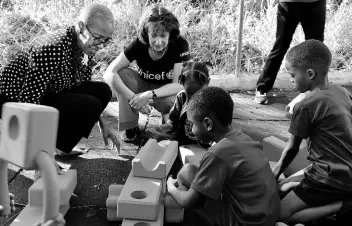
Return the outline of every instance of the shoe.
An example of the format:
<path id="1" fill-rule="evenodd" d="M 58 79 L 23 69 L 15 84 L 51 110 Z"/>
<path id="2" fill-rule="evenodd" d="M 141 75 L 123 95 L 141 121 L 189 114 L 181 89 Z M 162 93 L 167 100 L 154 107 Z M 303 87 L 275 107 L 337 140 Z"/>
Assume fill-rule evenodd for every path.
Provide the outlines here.
<path id="1" fill-rule="evenodd" d="M 254 100 L 256 103 L 263 104 L 267 104 L 268 102 L 268 100 L 267 93 L 263 93 L 259 91 L 256 91 L 255 97 Z"/>
<path id="2" fill-rule="evenodd" d="M 125 142 L 132 142 L 136 139 L 138 131 L 138 127 L 135 128 L 126 130 L 121 136 L 121 140 Z"/>

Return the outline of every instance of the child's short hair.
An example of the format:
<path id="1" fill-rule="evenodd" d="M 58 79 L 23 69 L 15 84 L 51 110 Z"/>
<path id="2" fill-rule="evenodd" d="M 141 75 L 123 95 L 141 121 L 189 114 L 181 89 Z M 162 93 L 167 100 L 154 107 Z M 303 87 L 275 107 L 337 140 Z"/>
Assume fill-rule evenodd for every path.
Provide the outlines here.
<path id="1" fill-rule="evenodd" d="M 138 29 L 138 37 L 141 42 L 149 45 L 148 31 L 150 23 L 154 23 L 153 29 L 155 30 L 161 27 L 170 33 L 169 40 L 169 42 L 172 42 L 178 39 L 179 35 L 180 35 L 179 22 L 175 15 L 165 8 L 157 4 L 158 5 L 151 6 L 149 7 L 140 19 Z"/>
<path id="2" fill-rule="evenodd" d="M 201 85 L 205 85 L 209 84 L 210 80 L 209 71 L 207 67 L 206 63 L 200 62 L 189 61 L 183 63 L 183 67 L 180 76 L 179 74 L 178 82 L 182 85 L 184 85 L 186 81 L 190 81 L 195 82 Z"/>
<path id="3" fill-rule="evenodd" d="M 217 87 L 207 87 L 200 90 L 192 96 L 189 103 L 187 111 L 191 113 L 195 117 L 199 120 L 203 120 L 206 117 L 213 115 L 218 119 L 223 126 L 231 125 L 232 121 L 233 111 L 234 104 L 230 95 L 226 91 L 221 88 Z"/>
<path id="4" fill-rule="evenodd" d="M 303 70 L 313 69 L 314 71 L 321 70 L 324 75 L 328 73 L 331 63 L 332 59 L 332 55 L 330 51 L 326 45 L 322 42 L 318 40 L 311 39 L 303 42 L 291 48 L 287 54 L 286 60 L 290 62 L 292 67 L 294 67 Z"/>

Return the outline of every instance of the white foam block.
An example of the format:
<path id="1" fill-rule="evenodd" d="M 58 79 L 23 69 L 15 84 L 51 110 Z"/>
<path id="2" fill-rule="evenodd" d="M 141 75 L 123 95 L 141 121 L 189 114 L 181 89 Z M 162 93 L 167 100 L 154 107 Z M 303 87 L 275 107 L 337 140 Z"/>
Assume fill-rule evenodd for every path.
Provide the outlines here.
<path id="1" fill-rule="evenodd" d="M 42 221 L 43 216 L 42 215 L 43 211 L 42 207 L 34 207 L 27 205 L 21 212 L 17 217 L 12 223 L 11 225 L 16 226 L 31 226 L 35 225 L 39 222 Z M 66 214 L 70 207 L 69 203 L 67 203 L 65 204 L 60 206 L 59 212 L 64 215 Z"/>
<path id="2" fill-rule="evenodd" d="M 119 217 L 117 217 L 117 201 L 123 188 L 123 185 L 118 184 L 114 184 L 109 186 L 109 192 L 108 197 L 106 201 L 107 211 L 107 220 L 110 221 L 122 221 L 123 219 Z"/>
<path id="3" fill-rule="evenodd" d="M 164 205 L 162 204 L 161 203 L 157 219 L 154 221 L 148 221 L 142 220 L 144 221 L 129 219 L 124 219 L 122 223 L 122 226 L 163 226 L 164 224 Z"/>
<path id="4" fill-rule="evenodd" d="M 186 145 L 180 146 L 180 153 L 182 161 L 184 165 L 188 163 L 192 163 L 193 164 L 198 165 L 205 154 L 207 150 L 200 147 L 199 146 L 199 145 L 194 144 L 192 145 Z"/>
<path id="5" fill-rule="evenodd" d="M 41 151 L 46 151 L 49 155 L 53 156 L 53 151 L 55 150 L 57 133 L 58 119 L 58 110 L 51 107 L 26 103 L 12 103 L 11 102 L 3 104 L 2 119 L 2 124 L 0 148 L 0 158 L 1 158 L 20 167 L 28 170 L 32 169 L 36 169 L 35 159 L 38 152 Z"/>
<path id="6" fill-rule="evenodd" d="M 126 182 L 118 199 L 117 217 L 144 220 L 156 220 L 159 212 L 160 205 L 160 201 L 162 194 L 162 180 L 158 179 L 145 178 L 139 177 L 134 177 L 131 172 Z"/>
<path id="7" fill-rule="evenodd" d="M 177 156 L 178 152 L 178 141 L 169 141 L 169 144 L 165 147 L 160 146 L 155 139 L 149 139 L 148 141 L 133 160 L 132 165 L 133 176 L 138 177 L 144 177 L 162 179 L 166 177 L 170 170 Z"/>
<path id="8" fill-rule="evenodd" d="M 60 205 L 64 205 L 65 203 L 69 203 L 70 198 L 77 184 L 77 171 L 75 170 L 69 170 L 64 172 L 64 174 L 60 175 L 58 175 L 58 183 L 60 195 Z M 44 184 L 43 178 L 39 178 L 29 189 L 28 191 L 29 195 L 29 205 L 34 206 L 42 206 L 43 204 L 44 196 L 43 198 Z"/>
<path id="9" fill-rule="evenodd" d="M 285 147 L 286 147 L 287 143 L 273 136 L 271 136 L 263 139 L 263 150 L 266 156 L 269 160 L 269 161 L 278 162 Z M 300 149 L 296 157 L 284 172 L 284 175 L 287 177 L 304 168 L 310 164 L 307 158 L 308 153 L 306 143 L 307 142 L 303 141 L 300 147 Z"/>

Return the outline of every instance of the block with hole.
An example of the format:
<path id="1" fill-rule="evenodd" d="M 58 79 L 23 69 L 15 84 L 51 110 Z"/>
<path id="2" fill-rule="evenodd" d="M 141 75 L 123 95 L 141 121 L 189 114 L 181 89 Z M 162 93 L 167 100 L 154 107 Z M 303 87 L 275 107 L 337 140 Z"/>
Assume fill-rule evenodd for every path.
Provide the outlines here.
<path id="1" fill-rule="evenodd" d="M 108 197 L 106 201 L 107 213 L 107 220 L 110 221 L 121 221 L 124 219 L 117 216 L 117 202 L 123 188 L 123 185 L 119 184 L 114 184 L 109 186 L 109 190 Z"/>
<path id="2" fill-rule="evenodd" d="M 7 166 L 9 162 L 27 170 L 38 169 L 42 172 L 45 190 L 41 193 L 44 200 L 42 206 L 37 208 L 27 205 L 24 212 L 19 215 L 23 216 L 27 220 L 22 221 L 25 225 L 29 225 L 27 218 L 35 214 L 38 217 L 39 221 L 46 222 L 57 217 L 60 206 L 60 195 L 58 187 L 58 175 L 53 156 L 56 144 L 56 139 L 58 124 L 58 110 L 51 107 L 26 103 L 14 103 L 8 102 L 3 105 L 2 110 L 2 121 L 0 151 L 0 166 L 0 181 L 6 181 L 1 184 L 0 195 L 0 202 L 3 206 L 4 210 L 0 212 L 0 215 L 6 215 L 11 211 L 9 203 L 7 179 Z"/>
<path id="3" fill-rule="evenodd" d="M 202 148 L 198 145 L 194 144 L 190 145 L 184 145 L 180 146 L 180 153 L 183 165 L 190 163 L 197 165 L 199 165 L 199 163 L 205 154 L 206 153 L 206 149 Z"/>
<path id="4" fill-rule="evenodd" d="M 77 171 L 75 170 L 67 170 L 69 171 L 64 171 L 62 175 L 58 175 L 58 181 L 57 185 L 58 185 L 60 196 L 60 205 L 65 205 L 63 204 L 69 203 L 69 201 L 74 190 L 77 184 Z M 39 178 L 29 189 L 28 192 L 29 201 L 29 205 L 34 206 L 42 206 L 43 204 L 44 183 L 43 178 Z"/>
<path id="5" fill-rule="evenodd" d="M 146 144 L 142 147 L 140 151 L 137 155 L 132 162 L 132 166 L 133 176 L 138 177 L 142 177 L 162 179 L 167 176 L 176 158 L 178 153 L 178 141 L 169 141 L 169 144 L 163 144 L 163 146 L 159 145 L 155 139 L 149 139 Z"/>
<path id="6" fill-rule="evenodd" d="M 122 226 L 163 226 L 164 224 L 164 205 L 162 204 L 160 204 L 160 206 L 156 220 L 152 221 L 142 220 L 128 219 L 124 219 L 122 223 Z"/>
<path id="7" fill-rule="evenodd" d="M 0 149 L 0 158 L 20 167 L 28 170 L 37 169 L 35 159 L 39 151 L 44 151 L 53 156 L 56 144 L 57 129 L 58 121 L 58 110 L 54 108 L 45 106 L 26 103 L 6 103 L 3 105 L 2 120 L 2 127 Z"/>
<path id="8" fill-rule="evenodd" d="M 118 217 L 134 219 L 143 220 L 150 220 L 155 221 L 157 218 L 159 212 L 162 195 L 162 180 L 158 179 L 137 177 L 133 176 L 132 171 L 129 175 L 118 199 L 117 206 L 117 215 Z"/>
<path id="9" fill-rule="evenodd" d="M 287 142 L 285 142 L 273 136 L 271 136 L 263 139 L 263 149 L 264 153 L 269 160 L 270 161 L 275 162 L 279 161 L 280 158 L 283 151 L 287 144 Z M 306 140 L 303 140 L 298 153 L 294 160 L 292 162 L 284 172 L 284 175 L 287 177 L 291 175 L 304 168 L 310 164 L 307 158 L 308 153 L 307 149 L 307 145 L 305 141 Z"/>

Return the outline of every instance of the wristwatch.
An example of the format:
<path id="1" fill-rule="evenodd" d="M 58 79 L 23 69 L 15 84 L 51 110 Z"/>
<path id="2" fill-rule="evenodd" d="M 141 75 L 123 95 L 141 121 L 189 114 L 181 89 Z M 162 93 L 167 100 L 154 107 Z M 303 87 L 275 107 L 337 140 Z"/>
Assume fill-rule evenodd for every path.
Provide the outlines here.
<path id="1" fill-rule="evenodd" d="M 152 99 L 158 98 L 157 97 L 157 95 L 153 89 L 152 91 Z"/>

